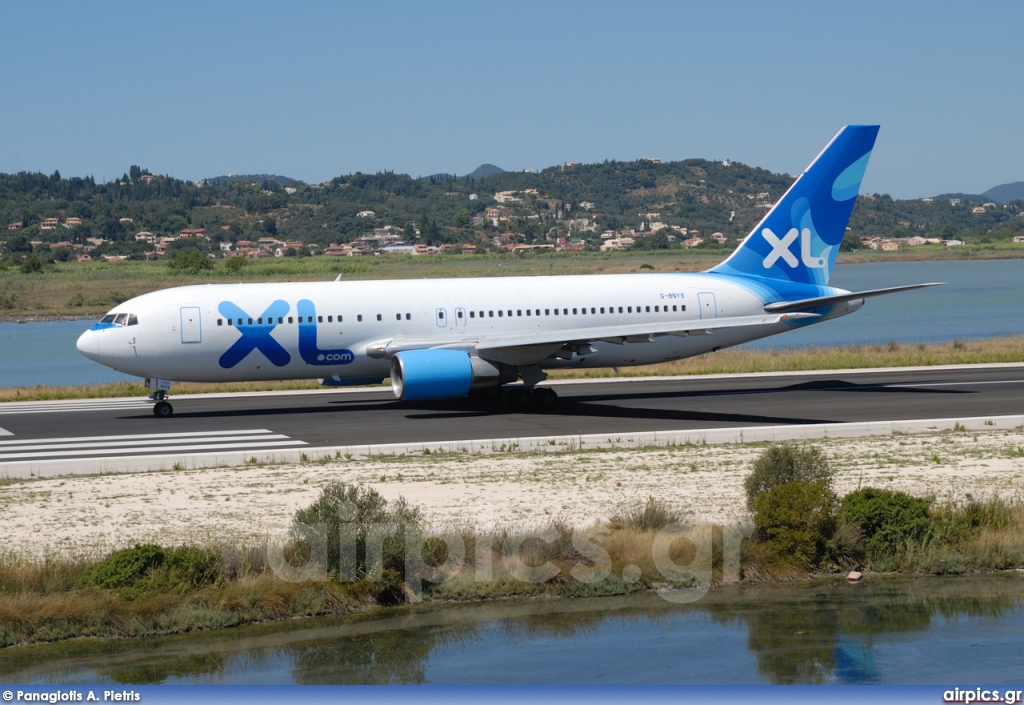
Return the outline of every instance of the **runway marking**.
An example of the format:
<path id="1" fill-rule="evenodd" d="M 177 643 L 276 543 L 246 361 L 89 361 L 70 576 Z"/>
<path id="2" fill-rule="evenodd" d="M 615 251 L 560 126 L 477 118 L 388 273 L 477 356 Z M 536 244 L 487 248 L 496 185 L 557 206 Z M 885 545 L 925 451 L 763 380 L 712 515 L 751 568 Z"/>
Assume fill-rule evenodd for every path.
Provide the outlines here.
<path id="1" fill-rule="evenodd" d="M 0 415 L 10 415 L 67 412 L 74 411 L 125 410 L 147 410 L 152 404 L 151 400 L 145 398 L 134 400 L 119 399 L 113 400 L 78 400 L 39 402 L 13 402 L 0 405 Z"/>
<path id="2" fill-rule="evenodd" d="M 905 383 L 903 384 L 897 383 L 885 386 L 914 388 L 912 387 L 931 387 L 954 386 L 967 386 L 1003 384 L 1019 384 L 1024 383 L 1024 380 L 995 380 L 991 381 L 959 382 L 912 383 Z"/>
<path id="3" fill-rule="evenodd" d="M 14 435 L 13 433 L 3 428 L 0 428 L 0 436 L 10 436 Z"/>
<path id="4" fill-rule="evenodd" d="M 108 436 L 31 439 L 0 441 L 0 463 L 33 459 L 68 458 L 91 456 L 126 456 L 134 454 L 152 454 L 185 453 L 204 451 L 250 450 L 308 445 L 305 441 L 291 439 L 288 435 L 274 433 L 266 429 L 209 432 L 124 435 Z"/>
<path id="5" fill-rule="evenodd" d="M 0 447 L 13 444 L 34 443 L 73 443 L 93 441 L 110 441 L 155 439 L 153 440 L 221 436 L 226 434 L 241 435 L 247 435 L 268 434 L 273 432 L 267 429 L 248 429 L 250 430 L 181 432 L 156 434 L 140 434 L 101 436 L 93 436 L 58 438 L 51 438 L 31 439 L 12 441 L 0 441 Z"/>

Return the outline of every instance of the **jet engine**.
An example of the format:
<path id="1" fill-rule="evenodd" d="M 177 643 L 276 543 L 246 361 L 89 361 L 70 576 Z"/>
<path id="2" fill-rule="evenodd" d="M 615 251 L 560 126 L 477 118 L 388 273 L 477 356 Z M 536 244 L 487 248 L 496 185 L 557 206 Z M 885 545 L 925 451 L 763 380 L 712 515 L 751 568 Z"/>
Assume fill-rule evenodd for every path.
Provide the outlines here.
<path id="1" fill-rule="evenodd" d="M 437 349 L 403 351 L 395 354 L 391 360 L 391 379 L 393 391 L 398 398 L 405 400 L 429 400 L 465 397 L 473 390 L 490 388 L 514 381 L 518 378 L 518 371 L 511 365 L 486 361 L 474 356 L 463 350 Z"/>

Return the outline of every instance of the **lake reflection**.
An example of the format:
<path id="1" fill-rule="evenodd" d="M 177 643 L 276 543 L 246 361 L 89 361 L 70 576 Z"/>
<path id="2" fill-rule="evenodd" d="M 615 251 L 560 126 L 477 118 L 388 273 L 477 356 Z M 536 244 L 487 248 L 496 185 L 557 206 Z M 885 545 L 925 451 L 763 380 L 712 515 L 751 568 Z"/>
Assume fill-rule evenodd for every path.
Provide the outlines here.
<path id="1" fill-rule="evenodd" d="M 836 579 L 802 584 L 747 586 L 718 590 L 691 605 L 676 605 L 650 594 L 625 597 L 390 610 L 346 619 L 321 619 L 162 638 L 50 645 L 0 651 L 0 677 L 21 683 L 298 683 L 302 684 L 619 683 L 674 684 L 719 683 L 918 683 L 947 683 L 954 673 L 958 680 L 1004 682 L 1019 678 L 1024 635 L 1024 577 L 1013 575 L 976 578 L 880 578 L 858 586 Z"/>

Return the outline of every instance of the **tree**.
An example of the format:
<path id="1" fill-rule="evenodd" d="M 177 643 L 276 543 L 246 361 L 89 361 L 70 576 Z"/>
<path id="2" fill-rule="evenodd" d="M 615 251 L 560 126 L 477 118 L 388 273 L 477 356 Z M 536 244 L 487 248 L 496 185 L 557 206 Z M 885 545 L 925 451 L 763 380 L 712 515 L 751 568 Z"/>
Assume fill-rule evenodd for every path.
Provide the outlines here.
<path id="1" fill-rule="evenodd" d="M 179 273 L 186 274 L 196 274 L 213 269 L 213 264 L 205 254 L 196 249 L 186 249 L 180 251 L 171 259 L 167 263 L 168 268 Z"/>
<path id="2" fill-rule="evenodd" d="M 840 252 L 851 252 L 861 247 L 861 243 L 859 238 L 851 232 L 846 232 L 840 245 Z"/>
<path id="3" fill-rule="evenodd" d="M 748 508 L 753 508 L 758 496 L 782 484 L 799 481 L 812 483 L 821 481 L 830 486 L 833 471 L 827 458 L 821 450 L 815 446 L 783 443 L 770 446 L 755 460 L 753 470 L 744 482 Z"/>

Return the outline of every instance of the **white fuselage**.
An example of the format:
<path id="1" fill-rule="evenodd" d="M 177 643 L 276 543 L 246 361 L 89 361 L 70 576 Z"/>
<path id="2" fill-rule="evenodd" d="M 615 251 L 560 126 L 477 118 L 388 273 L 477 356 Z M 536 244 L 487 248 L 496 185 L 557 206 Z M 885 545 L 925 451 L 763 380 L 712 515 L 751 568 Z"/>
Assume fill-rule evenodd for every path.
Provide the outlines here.
<path id="1" fill-rule="evenodd" d="M 81 337 L 78 347 L 86 356 L 119 371 L 141 377 L 200 382 L 318 378 L 360 379 L 389 377 L 389 357 L 381 351 L 394 341 L 429 341 L 430 346 L 472 350 L 478 338 L 525 336 L 559 330 L 571 341 L 573 331 L 628 324 L 682 322 L 763 315 L 765 300 L 730 278 L 711 274 L 649 274 L 414 280 L 310 282 L 188 286 L 146 294 L 119 305 L 110 313 L 135 316 L 133 325 L 96 326 Z M 773 325 L 724 327 L 699 335 L 661 335 L 618 341 L 599 340 L 580 350 L 566 350 L 561 343 L 493 350 L 485 357 L 514 365 L 535 365 L 541 368 L 645 365 L 693 356 L 792 329 L 794 323 L 782 322 Z M 838 305 L 818 321 L 849 313 L 863 305 L 859 300 Z"/>

